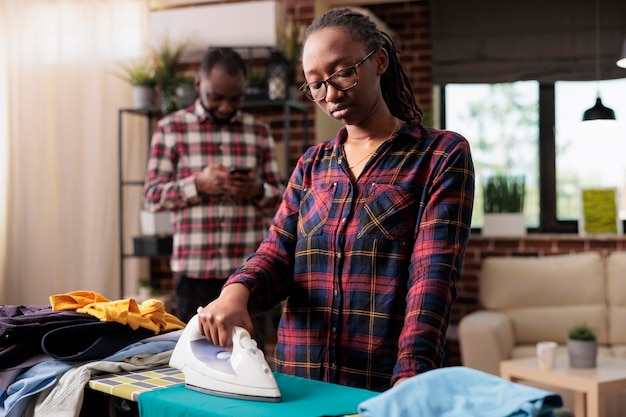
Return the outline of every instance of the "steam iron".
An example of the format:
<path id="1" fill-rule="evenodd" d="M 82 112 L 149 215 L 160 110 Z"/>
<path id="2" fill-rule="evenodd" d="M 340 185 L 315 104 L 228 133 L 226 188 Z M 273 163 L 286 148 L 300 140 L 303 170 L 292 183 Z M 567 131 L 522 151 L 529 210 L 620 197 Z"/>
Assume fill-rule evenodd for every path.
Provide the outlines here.
<path id="1" fill-rule="evenodd" d="M 232 351 L 215 345 L 207 340 L 205 336 L 200 333 L 198 323 L 198 316 L 194 315 L 188 322 L 176 345 L 169 362 L 171 367 L 181 370 L 184 375 L 186 387 L 194 390 L 224 397 L 269 402 L 281 402 L 281 395 L 272 372 L 262 352 L 246 330 L 240 327 L 234 326 L 232 340 Z"/>

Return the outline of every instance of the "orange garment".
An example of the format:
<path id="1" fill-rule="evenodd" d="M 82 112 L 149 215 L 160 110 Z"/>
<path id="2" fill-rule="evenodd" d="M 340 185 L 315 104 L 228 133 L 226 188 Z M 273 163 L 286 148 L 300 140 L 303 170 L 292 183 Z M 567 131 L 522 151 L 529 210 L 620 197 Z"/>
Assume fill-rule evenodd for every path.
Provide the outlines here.
<path id="1" fill-rule="evenodd" d="M 129 326 L 135 330 L 140 327 L 152 330 L 155 334 L 184 328 L 185 324 L 175 316 L 166 312 L 162 301 L 154 299 L 149 299 L 139 304 L 132 298 L 111 301 L 97 293 L 88 291 L 76 291 L 65 294 L 54 295 L 49 297 L 53 311 L 71 310 L 92 315 L 103 321 L 114 321 Z"/>

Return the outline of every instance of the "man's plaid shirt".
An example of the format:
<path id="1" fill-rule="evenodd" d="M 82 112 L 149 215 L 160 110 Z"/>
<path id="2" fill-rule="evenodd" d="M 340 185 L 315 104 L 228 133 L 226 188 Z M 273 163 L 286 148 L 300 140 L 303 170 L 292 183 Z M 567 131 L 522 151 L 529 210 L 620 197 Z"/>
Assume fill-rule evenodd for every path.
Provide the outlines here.
<path id="1" fill-rule="evenodd" d="M 172 210 L 174 243 L 171 265 L 173 271 L 185 273 L 188 277 L 225 279 L 236 270 L 257 247 L 268 229 L 260 206 L 277 204 L 283 190 L 272 137 L 267 124 L 249 114 L 238 112 L 229 123 L 214 123 L 198 99 L 194 105 L 171 114 L 160 120 L 153 135 L 145 189 L 145 207 L 150 210 Z M 263 200 L 242 202 L 225 195 L 210 195 L 198 193 L 195 184 L 195 177 L 206 165 L 218 165 L 248 167 L 256 171 L 266 185 Z"/>

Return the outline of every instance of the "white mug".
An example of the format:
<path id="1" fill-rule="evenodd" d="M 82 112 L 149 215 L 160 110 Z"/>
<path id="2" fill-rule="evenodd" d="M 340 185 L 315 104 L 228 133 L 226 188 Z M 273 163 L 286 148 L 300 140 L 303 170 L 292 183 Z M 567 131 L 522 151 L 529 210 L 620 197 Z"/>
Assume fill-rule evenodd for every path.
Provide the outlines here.
<path id="1" fill-rule="evenodd" d="M 544 369 L 553 369 L 555 365 L 558 343 L 551 341 L 543 341 L 537 343 L 536 348 L 538 364 L 539 368 Z"/>

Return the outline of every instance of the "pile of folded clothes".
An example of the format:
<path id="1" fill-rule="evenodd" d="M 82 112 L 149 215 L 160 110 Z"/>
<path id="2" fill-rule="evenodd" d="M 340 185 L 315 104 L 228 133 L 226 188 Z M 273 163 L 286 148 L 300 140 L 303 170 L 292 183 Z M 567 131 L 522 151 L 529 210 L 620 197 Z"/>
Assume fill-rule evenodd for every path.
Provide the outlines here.
<path id="1" fill-rule="evenodd" d="M 119 369 L 137 369 L 143 365 L 130 365 L 133 357 L 140 355 L 145 367 L 167 363 L 168 355 L 158 355 L 158 362 L 146 360 L 146 356 L 172 351 L 179 335 L 185 324 L 173 315 L 165 311 L 162 300 L 149 299 L 139 304 L 132 298 L 112 301 L 95 292 L 77 291 L 69 293 L 50 296 L 50 305 L 44 306 L 22 305 L 0 305 L 0 416 L 45 415 L 36 411 L 45 399 L 39 397 L 50 393 L 62 375 L 74 368 L 97 369 L 98 365 L 90 367 L 84 365 L 94 362 L 114 359 L 122 364 Z M 80 393 L 75 396 L 75 401 L 83 401 Z M 89 375 L 87 371 L 83 380 L 86 385 Z M 80 409 L 80 404 L 74 404 L 74 408 Z M 114 369 L 108 364 L 107 369 Z"/>

